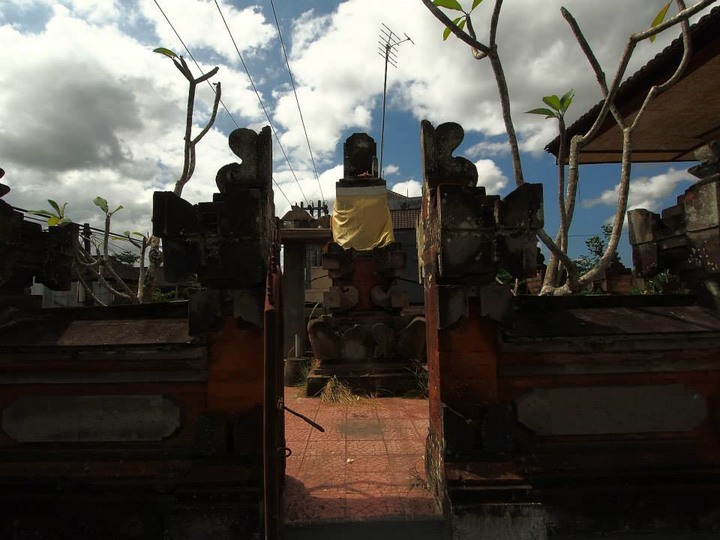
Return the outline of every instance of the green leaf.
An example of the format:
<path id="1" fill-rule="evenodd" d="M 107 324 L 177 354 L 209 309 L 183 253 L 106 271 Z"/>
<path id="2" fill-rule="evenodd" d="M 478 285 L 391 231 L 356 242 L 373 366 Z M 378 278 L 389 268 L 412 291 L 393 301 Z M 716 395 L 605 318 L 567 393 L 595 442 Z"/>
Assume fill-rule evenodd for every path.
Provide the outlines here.
<path id="1" fill-rule="evenodd" d="M 439 7 L 443 7 L 451 10 L 464 11 L 458 0 L 433 0 L 433 4 Z"/>
<path id="2" fill-rule="evenodd" d="M 464 30 L 467 21 L 467 17 L 463 17 L 459 24 L 458 23 L 459 28 Z"/>
<path id="3" fill-rule="evenodd" d="M 533 114 L 544 115 L 547 117 L 545 118 L 550 118 L 557 117 L 558 112 L 557 114 L 555 111 L 545 108 L 538 108 L 527 111 L 526 110 L 526 114 Z"/>
<path id="4" fill-rule="evenodd" d="M 471 9 L 471 11 L 475 9 L 482 1 L 483 0 L 474 0 Z"/>
<path id="5" fill-rule="evenodd" d="M 62 212 L 58 204 L 54 200 L 48 199 L 47 201 L 53 209 L 55 209 L 56 212 L 58 216 L 62 216 Z"/>
<path id="6" fill-rule="evenodd" d="M 451 33 L 451 31 L 450 27 L 446 27 L 443 32 L 443 41 L 447 40 Z M 454 25 L 458 25 L 459 21 L 463 18 L 462 16 L 453 20 Z"/>
<path id="7" fill-rule="evenodd" d="M 107 200 L 101 197 L 96 197 L 93 201 L 94 204 L 100 208 L 103 212 L 107 214 L 108 212 L 108 205 Z"/>
<path id="8" fill-rule="evenodd" d="M 65 217 L 64 217 L 60 220 L 59 225 L 63 225 L 67 224 L 72 223 L 72 219 Z"/>
<path id="9" fill-rule="evenodd" d="M 170 58 L 177 58 L 178 56 L 175 52 L 169 49 L 163 47 L 159 47 L 153 50 L 153 52 L 157 53 L 162 54 Z"/>
<path id="10" fill-rule="evenodd" d="M 123 205 L 119 205 L 111 214 L 111 215 L 124 208 Z"/>
<path id="11" fill-rule="evenodd" d="M 651 24 L 651 28 L 654 28 L 663 22 L 671 3 L 670 1 L 665 4 L 657 14 L 653 20 Z M 654 35 L 649 38 L 650 42 L 655 42 L 656 35 Z"/>
<path id="12" fill-rule="evenodd" d="M 565 94 L 560 98 L 561 111 L 564 112 L 568 109 L 574 97 L 574 90 L 571 89 Z"/>
<path id="13" fill-rule="evenodd" d="M 561 103 L 559 98 L 555 95 L 550 95 L 552 96 L 544 96 L 541 100 L 553 109 L 557 111 L 561 111 Z"/>

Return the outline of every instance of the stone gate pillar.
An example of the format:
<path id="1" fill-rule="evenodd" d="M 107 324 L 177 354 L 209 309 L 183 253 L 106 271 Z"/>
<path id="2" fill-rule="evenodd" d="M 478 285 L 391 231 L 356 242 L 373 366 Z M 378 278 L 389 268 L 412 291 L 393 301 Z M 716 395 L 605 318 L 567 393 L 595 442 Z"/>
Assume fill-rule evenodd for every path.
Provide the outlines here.
<path id="1" fill-rule="evenodd" d="M 541 184 L 524 184 L 502 200 L 498 195 L 487 195 L 483 187 L 477 186 L 478 174 L 473 162 L 461 157 L 453 157 L 452 153 L 463 140 L 464 132 L 460 125 L 451 122 L 434 127 L 428 121 L 422 121 L 422 146 L 424 185 L 418 247 L 424 288 L 429 379 L 430 427 L 427 446 L 428 478 L 447 515 L 452 514 L 453 502 L 446 489 L 445 463 L 481 454 L 490 455 L 503 452 L 510 443 L 509 430 L 511 412 L 506 405 L 497 405 L 497 352 L 499 326 L 509 318 L 512 295 L 509 287 L 499 284 L 495 278 L 501 266 L 516 277 L 535 276 L 537 265 L 537 245 L 535 232 L 543 223 L 542 188 Z"/>

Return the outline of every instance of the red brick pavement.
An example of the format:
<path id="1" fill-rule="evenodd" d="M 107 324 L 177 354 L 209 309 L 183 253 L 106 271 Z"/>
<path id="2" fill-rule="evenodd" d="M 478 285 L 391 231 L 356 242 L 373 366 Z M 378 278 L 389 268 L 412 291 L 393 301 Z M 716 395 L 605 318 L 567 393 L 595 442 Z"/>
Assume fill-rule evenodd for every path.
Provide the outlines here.
<path id="1" fill-rule="evenodd" d="M 361 400 L 351 405 L 326 404 L 317 398 L 298 397 L 299 388 L 285 388 L 285 402 L 288 407 L 310 418 L 325 428 L 325 433 L 321 433 L 296 416 L 286 413 L 286 443 L 293 453 L 287 460 L 285 494 L 285 522 L 341 520 L 362 520 L 382 518 L 412 518 L 438 516 L 439 511 L 432 496 L 425 487 L 424 445 L 428 427 L 428 408 L 427 399 L 379 398 Z"/>

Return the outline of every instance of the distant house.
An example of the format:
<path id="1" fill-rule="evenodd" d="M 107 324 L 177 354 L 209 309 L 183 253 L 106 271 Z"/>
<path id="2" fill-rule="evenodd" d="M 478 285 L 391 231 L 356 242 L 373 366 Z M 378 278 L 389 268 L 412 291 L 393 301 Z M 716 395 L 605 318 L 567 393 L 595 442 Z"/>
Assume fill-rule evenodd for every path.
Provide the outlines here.
<path id="1" fill-rule="evenodd" d="M 60 291 L 52 290 L 39 283 L 33 283 L 29 294 L 42 296 L 42 308 L 74 307 L 93 306 L 93 302 L 80 282 L 75 277 L 71 285 L 71 289 L 67 291 Z M 137 286 L 139 275 L 139 267 L 131 266 L 115 260 L 113 258 L 113 269 L 128 287 L 133 291 L 137 291 Z M 99 300 L 108 305 L 127 303 L 127 299 L 115 298 L 113 294 L 96 279 L 86 275 L 86 282 L 90 286 L 93 293 Z M 177 284 L 165 282 L 164 273 L 164 268 L 160 267 L 156 282 L 156 289 L 165 293 L 169 293 L 176 289 L 188 286 L 188 284 Z"/>
<path id="2" fill-rule="evenodd" d="M 60 291 L 52 290 L 39 283 L 34 283 L 31 288 L 31 295 L 42 296 L 42 308 L 80 307 L 94 304 L 80 282 L 74 277 L 69 291 Z M 113 260 L 113 268 L 122 280 L 133 290 L 137 290 L 137 284 L 139 273 L 138 268 Z M 117 302 L 113 294 L 96 279 L 87 276 L 86 281 L 97 298 L 108 306 Z"/>
<path id="3" fill-rule="evenodd" d="M 407 265 L 400 277 L 403 286 L 408 291 L 409 303 L 416 306 L 421 306 L 424 300 L 422 287 L 418 279 L 418 262 L 416 232 L 421 206 L 422 197 L 409 197 L 387 190 L 388 206 L 390 211 L 394 232 L 395 240 L 401 244 L 403 250 L 407 255 Z M 305 298 L 308 305 L 316 306 L 322 303 L 323 294 L 332 284 L 327 276 L 327 271 L 322 268 L 322 250 L 324 246 L 316 245 L 306 245 L 306 290 Z M 303 218 L 299 213 L 293 213 L 292 217 L 297 220 Z"/>
<path id="4" fill-rule="evenodd" d="M 400 277 L 402 281 L 401 285 L 408 291 L 408 298 L 410 305 L 421 306 L 424 302 L 423 285 L 419 282 L 418 271 L 418 256 L 416 232 L 418 221 L 420 217 L 422 197 L 407 197 L 392 191 L 388 191 L 388 204 L 393 224 L 395 240 L 400 243 L 407 257 L 407 265 Z"/>

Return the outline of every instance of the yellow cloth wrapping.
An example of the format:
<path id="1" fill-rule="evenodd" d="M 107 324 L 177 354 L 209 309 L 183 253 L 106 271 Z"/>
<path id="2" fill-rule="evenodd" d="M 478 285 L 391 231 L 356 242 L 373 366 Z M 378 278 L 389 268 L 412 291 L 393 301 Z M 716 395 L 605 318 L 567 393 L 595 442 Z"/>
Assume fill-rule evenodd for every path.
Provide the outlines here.
<path id="1" fill-rule="evenodd" d="M 370 186 L 366 187 L 336 187 L 336 199 L 331 220 L 331 228 L 334 241 L 344 248 L 362 251 L 384 246 L 394 242 L 394 237 L 391 218 L 387 202 L 387 194 L 385 186 Z"/>

